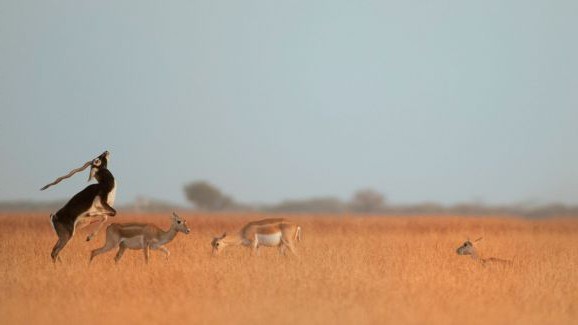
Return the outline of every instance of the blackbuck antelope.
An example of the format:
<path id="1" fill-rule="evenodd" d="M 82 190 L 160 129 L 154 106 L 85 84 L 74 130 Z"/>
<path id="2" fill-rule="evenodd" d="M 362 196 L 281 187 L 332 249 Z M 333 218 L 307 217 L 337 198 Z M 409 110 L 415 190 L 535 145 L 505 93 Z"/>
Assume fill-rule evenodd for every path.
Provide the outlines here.
<path id="1" fill-rule="evenodd" d="M 168 260 L 170 252 L 164 245 L 168 243 L 174 239 L 178 232 L 182 232 L 187 234 L 191 231 L 186 224 L 186 220 L 173 213 L 171 217 L 172 222 L 170 227 L 166 232 L 155 225 L 143 223 L 114 223 L 108 226 L 106 230 L 106 240 L 104 246 L 91 252 L 90 261 L 96 256 L 109 251 L 117 247 L 120 247 L 114 259 L 116 263 L 119 261 L 127 248 L 135 250 L 143 249 L 146 263 L 149 261 L 150 249 L 155 250 L 161 250 Z"/>
<path id="2" fill-rule="evenodd" d="M 458 255 L 470 255 L 475 261 L 479 262 L 483 265 L 491 264 L 506 265 L 511 265 L 513 261 L 493 257 L 485 258 L 480 257 L 472 243 L 469 239 L 461 245 L 456 251 Z M 474 241 L 475 242 L 481 241 L 482 236 Z"/>
<path id="3" fill-rule="evenodd" d="M 220 237 L 215 237 L 212 241 L 213 254 L 215 255 L 221 252 L 225 247 L 233 245 L 243 245 L 252 248 L 252 252 L 257 255 L 260 246 L 279 247 L 279 252 L 285 256 L 287 247 L 295 256 L 296 254 L 294 244 L 295 240 L 301 241 L 301 227 L 280 218 L 267 219 L 251 222 L 244 226 L 238 234 L 229 236 L 225 233 Z"/>
<path id="4" fill-rule="evenodd" d="M 53 249 L 51 255 L 53 261 L 59 259 L 58 255 L 68 242 L 73 236 L 76 230 L 87 226 L 93 223 L 99 223 L 96 229 L 87 237 L 87 241 L 92 239 L 100 229 L 109 216 L 116 216 L 116 210 L 112 207 L 115 201 L 116 185 L 115 180 L 112 174 L 107 168 L 110 152 L 106 151 L 93 160 L 87 162 L 81 167 L 74 169 L 64 176 L 58 178 L 53 182 L 48 184 L 40 189 L 43 190 L 91 166 L 89 180 L 96 179 L 97 183 L 88 186 L 80 192 L 73 196 L 58 212 L 50 215 L 52 225 L 58 237 L 58 240 Z"/>

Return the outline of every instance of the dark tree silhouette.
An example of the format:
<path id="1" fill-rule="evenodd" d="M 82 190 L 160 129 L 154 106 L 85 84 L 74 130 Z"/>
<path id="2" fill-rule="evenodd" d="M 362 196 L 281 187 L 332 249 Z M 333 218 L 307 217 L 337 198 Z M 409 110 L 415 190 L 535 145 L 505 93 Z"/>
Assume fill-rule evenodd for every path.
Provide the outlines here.
<path id="1" fill-rule="evenodd" d="M 215 186 L 205 181 L 197 181 L 189 184 L 184 187 L 184 191 L 187 199 L 195 204 L 199 208 L 207 210 L 221 210 L 233 206 L 234 202 L 229 196 L 225 195 Z"/>
<path id="2" fill-rule="evenodd" d="M 384 196 L 380 193 L 372 189 L 364 189 L 358 191 L 354 193 L 350 206 L 351 210 L 356 212 L 369 213 L 376 213 L 384 210 L 385 204 L 385 200 Z"/>

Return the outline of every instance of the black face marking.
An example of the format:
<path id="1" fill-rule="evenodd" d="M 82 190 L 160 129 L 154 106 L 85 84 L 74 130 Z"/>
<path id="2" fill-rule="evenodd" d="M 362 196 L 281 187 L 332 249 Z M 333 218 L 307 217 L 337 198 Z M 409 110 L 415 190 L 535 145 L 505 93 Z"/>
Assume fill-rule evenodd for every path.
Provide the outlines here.
<path id="1" fill-rule="evenodd" d="M 96 158 L 99 160 L 100 160 L 100 166 L 104 168 L 107 168 L 108 159 L 110 154 L 108 153 L 110 152 L 106 151 Z"/>

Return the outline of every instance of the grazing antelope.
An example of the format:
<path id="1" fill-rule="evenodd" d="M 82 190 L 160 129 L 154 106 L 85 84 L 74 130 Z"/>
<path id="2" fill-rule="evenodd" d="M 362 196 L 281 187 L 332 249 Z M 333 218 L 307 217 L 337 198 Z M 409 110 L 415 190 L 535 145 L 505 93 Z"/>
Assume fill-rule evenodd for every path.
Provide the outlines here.
<path id="1" fill-rule="evenodd" d="M 233 245 L 244 245 L 252 248 L 252 252 L 258 255 L 258 250 L 260 246 L 278 246 L 280 254 L 285 255 L 287 247 L 295 256 L 294 240 L 301 241 L 301 227 L 285 220 L 281 218 L 267 219 L 251 222 L 244 226 L 237 235 L 227 236 L 226 232 L 220 237 L 215 237 L 211 243 L 214 255 L 220 253 L 225 247 Z"/>
<path id="2" fill-rule="evenodd" d="M 164 245 L 174 239 L 178 232 L 182 232 L 187 235 L 190 231 L 185 220 L 173 212 L 171 217 L 172 222 L 170 227 L 166 232 L 154 225 L 143 223 L 128 223 L 122 224 L 118 223 L 114 223 L 108 226 L 106 230 L 106 240 L 104 246 L 91 252 L 90 261 L 96 256 L 118 247 L 120 247 L 114 259 L 116 263 L 119 261 L 127 248 L 135 250 L 143 248 L 146 264 L 149 260 L 150 249 L 162 251 L 168 260 L 170 252 Z"/>
<path id="3" fill-rule="evenodd" d="M 64 179 L 68 178 L 78 172 L 82 171 L 90 166 L 89 180 L 96 179 L 97 183 L 88 186 L 80 192 L 73 196 L 58 212 L 50 215 L 52 225 L 58 237 L 58 240 L 51 253 L 52 261 L 56 261 L 60 252 L 73 236 L 76 230 L 87 226 L 93 223 L 99 223 L 96 229 L 87 237 L 87 241 L 92 239 L 100 229 L 109 216 L 115 216 L 117 212 L 112 206 L 115 200 L 116 186 L 115 180 L 111 172 L 107 168 L 110 153 L 106 151 L 94 159 L 85 163 L 81 168 L 74 169 L 64 176 L 59 177 L 55 181 L 44 186 L 40 190 L 44 190 L 53 185 L 57 184 Z"/>
<path id="4" fill-rule="evenodd" d="M 472 243 L 469 239 L 461 245 L 456 251 L 458 255 L 469 255 L 475 260 L 479 262 L 483 265 L 490 264 L 507 265 L 511 265 L 513 261 L 493 257 L 487 258 L 483 258 L 478 255 L 476 250 Z M 475 242 L 481 241 L 482 236 L 474 241 Z"/>

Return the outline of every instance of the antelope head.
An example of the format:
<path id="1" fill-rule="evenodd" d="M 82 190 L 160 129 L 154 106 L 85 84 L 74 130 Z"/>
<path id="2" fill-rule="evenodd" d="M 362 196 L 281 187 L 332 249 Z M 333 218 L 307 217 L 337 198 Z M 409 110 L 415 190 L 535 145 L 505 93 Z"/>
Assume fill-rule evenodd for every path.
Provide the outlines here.
<path id="1" fill-rule="evenodd" d="M 460 247 L 458 247 L 457 251 L 456 251 L 458 255 L 476 255 L 476 251 L 474 247 L 472 242 L 469 239 L 463 243 Z M 477 239 L 473 242 L 477 242 L 481 240 L 483 238 L 481 237 Z"/>
<path id="2" fill-rule="evenodd" d="M 178 231 L 176 232 L 181 232 L 185 234 L 189 234 L 190 230 L 191 229 L 187 226 L 186 221 L 184 218 L 182 218 L 175 213 L 173 211 L 173 215 L 170 217 L 172 221 L 172 227 L 173 227 Z"/>
<path id="3" fill-rule="evenodd" d="M 226 231 L 221 237 L 214 237 L 211 243 L 213 256 L 221 252 L 227 245 L 224 240 L 227 234 L 226 235 Z"/>
<path id="4" fill-rule="evenodd" d="M 106 151 L 99 156 L 91 161 L 90 162 L 91 169 L 90 170 L 89 177 L 88 181 L 90 181 L 94 178 L 95 178 L 96 173 L 102 168 L 106 169 L 110 154 L 108 151 Z"/>

